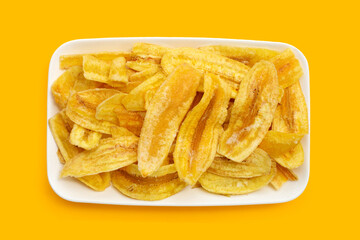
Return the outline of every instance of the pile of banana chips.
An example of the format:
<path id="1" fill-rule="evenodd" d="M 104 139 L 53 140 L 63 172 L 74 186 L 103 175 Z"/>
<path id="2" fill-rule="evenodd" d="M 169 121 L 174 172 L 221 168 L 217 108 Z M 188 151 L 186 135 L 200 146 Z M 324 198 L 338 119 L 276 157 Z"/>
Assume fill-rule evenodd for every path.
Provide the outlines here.
<path id="1" fill-rule="evenodd" d="M 299 81 L 303 73 L 299 62 L 290 49 L 281 52 L 260 48 L 245 48 L 219 45 L 196 48 L 171 48 L 145 43 L 136 43 L 130 52 L 104 52 L 76 55 L 65 55 L 60 57 L 60 68 L 65 71 L 53 84 L 51 88 L 53 97 L 59 108 L 59 112 L 49 120 L 49 125 L 58 148 L 57 156 L 64 166 L 60 176 L 75 178 L 95 191 L 102 191 L 112 185 L 121 193 L 131 198 L 142 200 L 160 200 L 178 193 L 188 185 L 202 188 L 214 194 L 230 195 L 247 194 L 270 184 L 276 190 L 289 180 L 294 182 L 298 177 L 291 171 L 304 163 L 304 153 L 300 141 L 308 131 L 308 117 L 307 108 Z"/>

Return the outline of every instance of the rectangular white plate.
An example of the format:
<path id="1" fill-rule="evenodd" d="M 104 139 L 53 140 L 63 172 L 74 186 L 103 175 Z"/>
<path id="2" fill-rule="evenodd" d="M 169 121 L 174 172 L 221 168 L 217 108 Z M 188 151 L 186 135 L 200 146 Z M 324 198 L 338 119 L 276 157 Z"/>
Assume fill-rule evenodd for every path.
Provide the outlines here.
<path id="1" fill-rule="evenodd" d="M 228 197 L 209 193 L 200 188 L 192 189 L 188 187 L 179 193 L 166 199 L 152 202 L 135 200 L 127 197 L 118 192 L 115 188 L 110 187 L 103 192 L 95 192 L 76 180 L 71 178 L 60 178 L 59 176 L 62 166 L 59 162 L 56 154 L 57 148 L 50 131 L 49 126 L 47 126 L 47 165 L 48 179 L 51 186 L 58 196 L 64 199 L 75 202 L 127 205 L 158 206 L 215 206 L 238 205 L 268 204 L 279 203 L 290 201 L 298 197 L 305 189 L 309 179 L 310 163 L 310 134 L 306 135 L 302 140 L 305 156 L 305 163 L 295 171 L 300 180 L 293 182 L 286 182 L 280 190 L 276 191 L 268 186 L 258 191 L 245 195 L 234 196 Z M 274 42 L 244 40 L 226 39 L 198 38 L 173 38 L 161 37 L 147 38 L 139 37 L 137 38 L 118 38 L 84 39 L 76 40 L 68 42 L 60 46 L 54 53 L 50 62 L 48 80 L 47 117 L 49 119 L 59 111 L 51 95 L 50 87 L 55 80 L 60 76 L 62 72 L 59 68 L 59 56 L 66 54 L 73 54 L 88 53 L 102 51 L 129 51 L 135 42 L 144 42 L 158 44 L 169 47 L 198 47 L 208 45 L 226 45 L 246 47 L 256 47 L 267 48 L 277 50 L 283 50 L 287 48 L 291 48 L 299 60 L 304 71 L 304 74 L 300 80 L 308 108 L 309 118 L 310 120 L 310 103 L 309 70 L 307 61 L 305 57 L 299 50 L 292 46 L 284 43 Z"/>

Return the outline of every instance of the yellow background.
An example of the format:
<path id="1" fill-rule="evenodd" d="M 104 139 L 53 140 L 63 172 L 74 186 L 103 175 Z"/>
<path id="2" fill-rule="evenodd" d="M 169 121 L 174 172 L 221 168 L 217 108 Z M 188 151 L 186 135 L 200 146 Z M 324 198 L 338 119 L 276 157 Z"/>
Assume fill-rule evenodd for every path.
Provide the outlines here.
<path id="1" fill-rule="evenodd" d="M 5 1 L 0 9 L 1 31 L 1 119 L 1 222 L 1 235 L 15 238 L 38 236 L 47 236 L 53 239 L 84 238 L 116 238 L 123 239 L 134 238 L 149 239 L 234 238 L 238 239 L 269 238 L 307 239 L 311 237 L 328 238 L 356 236 L 359 210 L 358 198 L 359 186 L 358 174 L 360 165 L 358 152 L 359 120 L 359 29 L 359 8 L 354 1 L 312 1 L 201 1 L 192 0 L 170 1 L 67 1 L 36 1 Z M 46 100 L 48 64 L 53 53 L 62 43 L 78 38 L 127 37 L 132 36 L 165 36 L 230 38 L 287 42 L 299 48 L 309 60 L 311 85 L 311 171 L 309 185 L 300 197 L 288 203 L 273 205 L 226 207 L 180 208 L 168 208 L 113 206 L 72 203 L 59 198 L 49 186 L 46 174 Z"/>

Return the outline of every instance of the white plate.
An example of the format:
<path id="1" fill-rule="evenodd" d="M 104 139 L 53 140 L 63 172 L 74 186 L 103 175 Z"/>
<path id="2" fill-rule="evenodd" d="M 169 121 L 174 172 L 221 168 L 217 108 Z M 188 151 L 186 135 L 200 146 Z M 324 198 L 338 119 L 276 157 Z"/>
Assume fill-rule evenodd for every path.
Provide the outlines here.
<path id="1" fill-rule="evenodd" d="M 269 204 L 286 202 L 295 199 L 303 192 L 307 185 L 309 177 L 310 165 L 310 134 L 306 135 L 302 140 L 305 156 L 305 163 L 295 171 L 300 180 L 293 182 L 286 182 L 278 192 L 268 186 L 258 191 L 245 195 L 234 196 L 228 197 L 220 195 L 211 194 L 200 188 L 192 189 L 188 187 L 179 193 L 166 199 L 158 201 L 141 201 L 132 199 L 125 196 L 120 193 L 114 188 L 110 187 L 103 192 L 96 192 L 90 189 L 81 183 L 71 178 L 60 178 L 59 176 L 62 166 L 59 162 L 56 154 L 57 148 L 50 131 L 49 126 L 47 126 L 47 163 L 48 179 L 50 184 L 57 195 L 64 199 L 75 202 L 127 205 L 158 206 L 214 206 L 237 205 Z M 284 43 L 259 41 L 227 39 L 197 38 L 170 38 L 164 37 L 144 38 L 141 37 L 137 38 L 114 38 L 92 39 L 81 39 L 68 42 L 60 46 L 53 55 L 50 62 L 48 80 L 47 117 L 49 119 L 59 111 L 51 95 L 50 88 L 52 84 L 62 72 L 59 68 L 59 56 L 66 54 L 74 54 L 95 52 L 102 51 L 115 51 L 130 50 L 134 43 L 139 42 L 144 42 L 158 44 L 169 47 L 195 47 L 218 44 L 247 47 L 259 47 L 277 50 L 283 50 L 287 48 L 291 48 L 299 60 L 304 71 L 304 74 L 300 80 L 307 104 L 310 120 L 310 100 L 309 77 L 309 70 L 307 61 L 305 57 L 299 50 L 292 46 Z"/>

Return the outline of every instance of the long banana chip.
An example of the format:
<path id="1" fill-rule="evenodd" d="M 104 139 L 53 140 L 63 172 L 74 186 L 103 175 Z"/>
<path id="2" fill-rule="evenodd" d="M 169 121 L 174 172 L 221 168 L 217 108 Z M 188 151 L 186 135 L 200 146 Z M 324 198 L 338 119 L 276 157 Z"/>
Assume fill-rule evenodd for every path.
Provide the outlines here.
<path id="1" fill-rule="evenodd" d="M 135 43 L 133 47 L 132 52 L 135 55 L 137 55 L 143 58 L 148 58 L 148 57 L 156 59 L 160 59 L 169 49 L 170 48 L 163 47 L 158 45 L 145 43 Z"/>
<path id="2" fill-rule="evenodd" d="M 164 74 L 160 72 L 156 73 L 156 74 L 149 78 L 131 91 L 127 96 L 122 99 L 122 103 L 126 108 L 127 110 L 132 111 L 145 111 L 145 96 L 147 92 L 152 90 L 155 89 L 156 91 L 165 80 L 166 78 Z"/>
<path id="3" fill-rule="evenodd" d="M 238 178 L 250 178 L 269 174 L 271 169 L 271 159 L 267 153 L 261 149 L 257 148 L 249 157 L 242 162 L 238 163 L 225 158 L 226 157 L 216 157 L 210 167 L 208 168 L 207 172 L 215 174 L 220 176 Z"/>
<path id="4" fill-rule="evenodd" d="M 174 161 L 180 178 L 187 183 L 191 185 L 195 185 L 202 173 L 204 173 L 211 164 L 215 156 L 219 135 L 222 129 L 222 125 L 225 120 L 227 112 L 227 108 L 230 98 L 230 92 L 228 87 L 218 76 L 211 74 L 205 74 L 204 81 L 205 87 L 203 96 L 201 100 L 187 115 L 181 126 L 177 139 L 174 154 Z"/>
<path id="5" fill-rule="evenodd" d="M 300 77 L 303 75 L 303 71 L 300 65 L 299 61 L 295 56 L 291 49 L 286 49 L 286 50 L 282 52 L 276 56 L 271 60 L 274 64 L 277 70 L 278 76 L 279 84 L 282 88 L 286 88 L 299 81 Z"/>
<path id="6" fill-rule="evenodd" d="M 162 58 L 161 65 L 164 70 L 166 74 L 170 74 L 179 64 L 183 63 L 187 63 L 191 65 L 195 68 L 203 72 L 209 72 L 230 80 L 234 82 L 239 83 L 244 79 L 249 69 L 249 67 L 239 62 L 220 55 L 209 52 L 191 48 L 178 48 L 169 50 Z"/>
<path id="7" fill-rule="evenodd" d="M 129 173 L 120 169 L 111 173 L 111 177 L 113 186 L 117 189 L 123 194 L 127 196 L 135 199 L 144 200 L 150 201 L 159 200 L 169 197 L 181 191 L 186 185 L 186 184 L 179 179 L 177 173 L 173 173 L 162 176 L 156 177 L 148 177 L 144 178 L 129 174 Z"/>
<path id="8" fill-rule="evenodd" d="M 131 164 L 137 161 L 136 155 L 138 139 L 137 137 L 129 136 L 123 136 L 125 137 L 113 138 L 106 138 L 101 140 L 98 147 L 94 149 L 82 152 L 66 162 L 61 174 L 62 177 L 71 176 L 76 177 L 80 177 L 99 173 L 112 171 Z"/>
<path id="9" fill-rule="evenodd" d="M 84 128 L 76 124 L 75 124 L 72 129 L 71 131 L 69 140 L 71 144 L 82 148 L 88 150 L 92 149 L 98 146 L 100 140 L 102 136 L 102 134 L 97 132 L 92 131 Z"/>
<path id="10" fill-rule="evenodd" d="M 127 83 L 128 81 L 128 76 L 127 71 L 128 73 L 125 63 L 126 65 L 126 59 L 123 57 L 120 57 L 113 59 L 111 65 L 109 75 L 109 80 L 113 81 L 117 81 Z"/>
<path id="11" fill-rule="evenodd" d="M 51 91 L 55 101 L 60 108 L 61 109 L 65 108 L 72 89 L 77 79 L 79 74 L 82 73 L 82 68 L 80 67 L 75 66 L 70 68 L 66 71 L 52 84 Z"/>
<path id="12" fill-rule="evenodd" d="M 199 181 L 202 187 L 206 190 L 213 193 L 229 195 L 236 195 L 249 193 L 260 189 L 268 184 L 272 180 L 276 173 L 276 164 L 273 160 L 272 163 L 271 170 L 269 174 L 257 177 L 249 178 L 235 178 L 219 176 L 211 173 L 206 172 L 200 177 Z"/>
<path id="13" fill-rule="evenodd" d="M 105 100 L 97 106 L 96 111 L 95 118 L 99 120 L 102 120 L 110 122 L 116 124 L 118 124 L 118 118 L 116 112 L 115 114 L 115 109 L 120 106 L 122 106 L 121 100 L 128 94 L 123 93 L 119 93 L 112 96 Z"/>
<path id="14" fill-rule="evenodd" d="M 239 90 L 232 109 L 229 125 L 220 138 L 218 150 L 220 154 L 236 162 L 240 162 L 247 158 L 258 146 L 265 136 L 271 124 L 278 101 L 279 90 L 276 70 L 273 64 L 267 61 L 260 61 L 259 63 L 255 64 L 245 79 L 241 82 Z"/>
<path id="15" fill-rule="evenodd" d="M 212 46 L 208 46 L 200 47 L 199 49 L 216 53 L 221 55 L 241 62 L 251 67 L 256 63 L 262 60 L 269 60 L 273 58 L 275 56 L 279 54 L 279 52 L 273 50 L 262 48 L 237 47 L 221 45 L 210 45 Z"/>
<path id="16" fill-rule="evenodd" d="M 117 116 L 119 126 L 127 129 L 133 133 L 137 136 L 140 136 L 141 128 L 142 128 L 145 115 L 145 112 L 135 112 L 129 111 L 122 106 L 122 105 L 115 108 L 114 111 Z"/>
<path id="17" fill-rule="evenodd" d="M 176 68 L 172 74 L 170 74 L 160 87 L 155 94 L 147 110 L 143 126 L 141 131 L 138 152 L 138 162 L 140 171 L 144 177 L 148 176 L 157 170 L 161 165 L 169 153 L 171 146 L 175 138 L 180 125 L 190 107 L 195 95 L 202 76 L 200 72 L 199 72 L 188 64 L 182 64 Z"/>
<path id="18" fill-rule="evenodd" d="M 273 157 L 274 160 L 279 164 L 284 167 L 289 169 L 293 169 L 298 167 L 302 165 L 304 161 L 304 152 L 301 143 L 300 143 L 295 146 L 295 147 L 284 153 Z"/>
<path id="19" fill-rule="evenodd" d="M 108 98 L 120 92 L 112 89 L 91 89 L 87 90 L 73 94 L 69 99 L 66 109 L 66 113 L 69 118 L 74 122 L 79 125 L 87 129 L 98 132 L 109 134 L 111 133 L 110 128 L 111 127 L 116 125 L 107 121 L 99 120 L 95 118 L 96 113 L 96 109 L 98 105 Z"/>
<path id="20" fill-rule="evenodd" d="M 116 58 L 120 57 L 124 57 L 129 60 L 132 56 L 132 54 L 128 52 L 101 52 L 99 53 L 77 54 L 73 55 L 64 55 L 60 56 L 60 69 L 65 69 L 69 68 L 73 66 L 80 66 L 80 68 L 83 64 L 83 56 L 86 55 L 90 55 L 95 57 L 101 60 L 110 61 Z"/>

